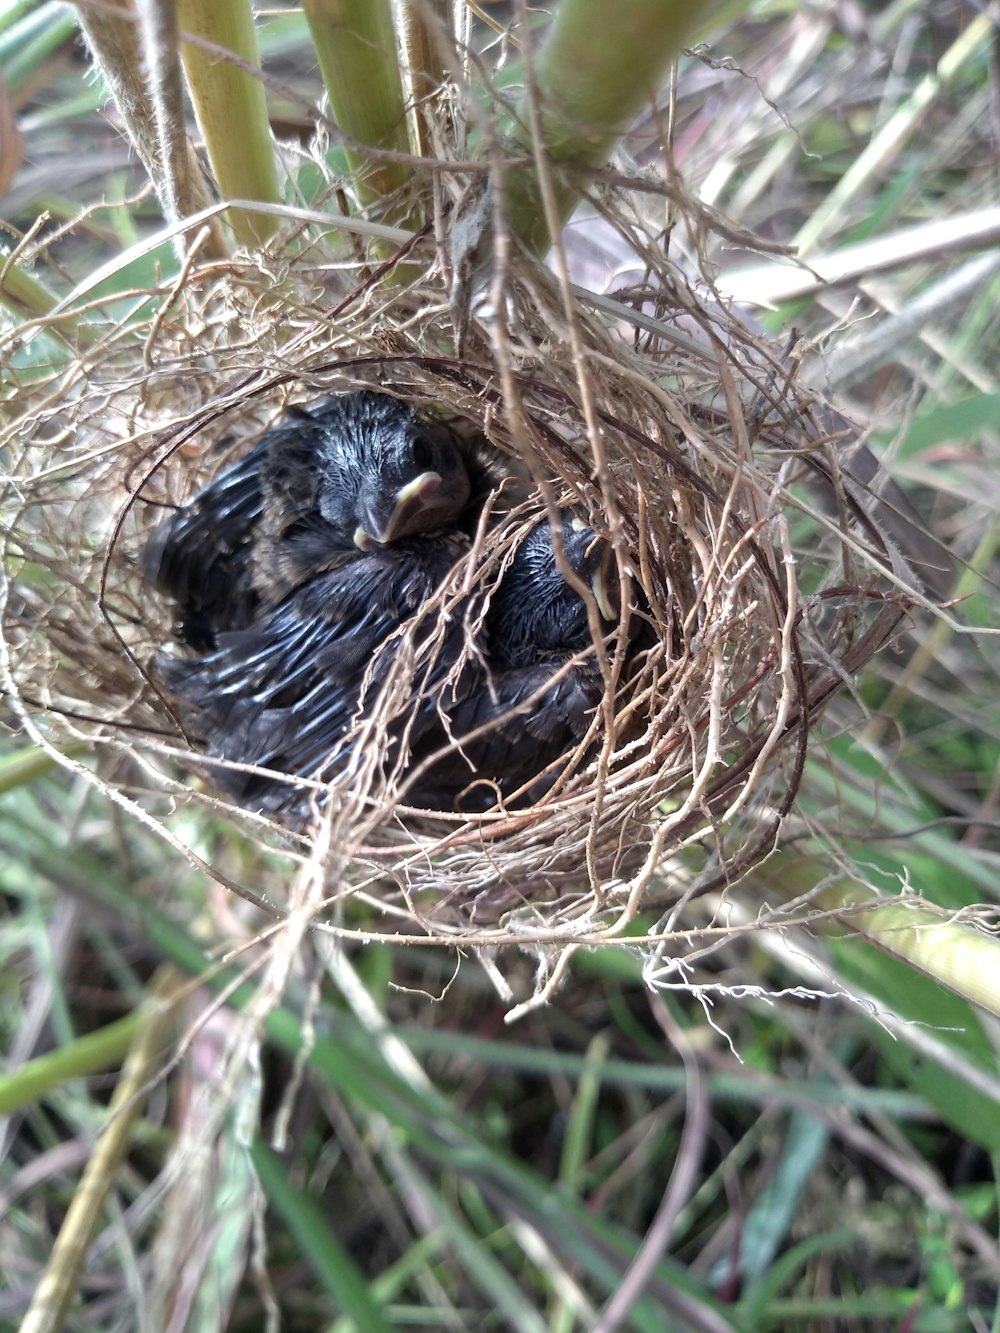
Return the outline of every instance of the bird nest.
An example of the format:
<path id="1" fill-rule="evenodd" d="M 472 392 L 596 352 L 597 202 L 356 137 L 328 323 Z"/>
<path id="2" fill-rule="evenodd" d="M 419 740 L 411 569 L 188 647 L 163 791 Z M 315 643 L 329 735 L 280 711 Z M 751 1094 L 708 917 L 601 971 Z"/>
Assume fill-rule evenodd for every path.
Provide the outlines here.
<path id="1" fill-rule="evenodd" d="M 337 296 L 295 248 L 274 244 L 263 258 L 189 264 L 182 281 L 147 294 L 142 318 L 112 326 L 76 360 L 17 386 L 9 405 L 6 563 L 9 577 L 2 622 L 10 708 L 28 732 L 178 845 L 177 812 L 197 801 L 322 875 L 324 905 L 358 894 L 395 930 L 459 938 L 527 928 L 562 940 L 625 924 L 643 904 L 675 897 L 692 882 L 680 873 L 686 850 L 695 849 L 700 886 L 731 881 L 770 850 L 797 794 L 811 725 L 824 704 L 891 635 L 904 611 L 892 577 L 895 558 L 837 466 L 850 435 L 795 375 L 795 364 L 662 259 L 652 240 L 635 243 L 642 280 L 605 298 L 582 292 L 528 260 L 513 256 L 486 296 L 456 321 L 431 241 L 410 250 L 403 282 L 375 283 L 361 263 L 339 274 Z M 371 760 L 337 782 L 312 824 L 290 828 L 222 803 L 149 666 L 171 634 L 171 609 L 142 578 L 142 551 L 156 522 L 253 443 L 288 406 L 360 388 L 378 388 L 489 442 L 522 478 L 517 520 L 574 509 L 613 547 L 624 622 L 593 645 L 604 680 L 604 700 L 554 786 L 536 802 L 473 815 L 412 809 L 384 762 L 388 719 L 419 687 L 416 655 L 400 651 L 378 707 L 360 717 L 357 744 Z M 481 529 L 425 615 L 446 617 L 477 582 L 495 581 L 513 530 L 510 521 Z M 42 335 L 36 326 L 7 340 L 15 365 L 18 339 Z"/>

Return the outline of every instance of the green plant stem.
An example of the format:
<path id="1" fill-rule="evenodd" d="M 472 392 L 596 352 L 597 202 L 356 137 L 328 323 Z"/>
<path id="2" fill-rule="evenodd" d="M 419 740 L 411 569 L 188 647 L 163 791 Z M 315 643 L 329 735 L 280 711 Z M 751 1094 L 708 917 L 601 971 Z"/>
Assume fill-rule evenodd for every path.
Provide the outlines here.
<path id="1" fill-rule="evenodd" d="M 0 251 L 0 304 L 8 309 L 19 321 L 30 320 L 45 321 L 47 316 L 58 306 L 59 300 L 44 284 L 21 269 L 15 260 Z M 94 341 L 95 333 L 75 313 L 63 312 L 57 318 L 44 324 L 45 331 L 71 349 L 75 343 L 83 347 Z"/>
<path id="2" fill-rule="evenodd" d="M 38 746 L 30 746 L 0 758 L 0 796 L 20 787 L 29 785 L 52 769 L 56 761 L 48 752 Z M 65 753 L 76 756 L 86 753 L 89 747 L 81 742 L 65 747 Z"/>
<path id="3" fill-rule="evenodd" d="M 968 1001 L 1000 1017 L 1000 942 L 921 903 L 919 899 L 885 899 L 858 881 L 843 874 L 830 878 L 828 864 L 818 859 L 783 854 L 771 858 L 754 872 L 756 879 L 790 899 L 809 893 L 811 906 L 835 916 L 809 924 L 816 931 L 849 929 L 880 949 L 919 970 Z"/>
<path id="4" fill-rule="evenodd" d="M 34 1102 L 72 1078 L 87 1077 L 114 1066 L 126 1051 L 140 1023 L 140 1012 L 135 1012 L 107 1026 L 36 1058 L 0 1076 L 0 1115 L 8 1115 Z"/>
<path id="5" fill-rule="evenodd" d="M 189 87 L 221 197 L 280 203 L 278 180 L 263 83 L 253 72 L 261 67 L 250 0 L 178 0 L 178 20 L 182 31 L 181 54 Z M 261 245 L 275 232 L 278 224 L 274 215 L 231 209 L 228 218 L 239 244 L 251 247 Z M 199 44 L 185 37 L 203 39 Z"/>
<path id="6" fill-rule="evenodd" d="M 41 318 L 52 312 L 59 300 L 41 283 L 18 267 L 15 261 L 0 254 L 0 302 L 15 314 L 21 317 Z"/>
<path id="7" fill-rule="evenodd" d="M 143 1094 L 154 1077 L 163 1052 L 176 1037 L 179 1004 L 188 993 L 191 985 L 172 968 L 163 967 L 154 979 L 149 1003 L 142 1009 L 135 1037 L 110 1106 L 105 1131 L 96 1144 L 64 1220 L 29 1309 L 20 1326 L 21 1333 L 55 1333 L 63 1327 L 69 1306 L 75 1295 L 84 1259 L 103 1215 L 105 1200 L 114 1186 L 134 1122 L 142 1108 Z"/>
<path id="8" fill-rule="evenodd" d="M 404 97 L 389 0 L 304 0 L 303 6 L 321 68 L 334 119 L 344 134 L 360 145 L 404 153 L 410 152 L 406 121 Z M 363 206 L 391 194 L 407 181 L 412 169 L 404 163 L 375 160 L 348 144 L 346 151 L 352 171 L 356 173 L 355 188 Z"/>
<path id="9" fill-rule="evenodd" d="M 686 36 L 703 17 L 706 6 L 659 0 L 563 0 L 534 62 L 534 80 L 538 98 L 541 144 L 534 147 L 527 115 L 513 130 L 513 141 L 530 153 L 540 148 L 550 165 L 589 167 L 604 164 L 618 139 L 643 107 L 652 102 L 671 62 L 680 54 Z M 508 219 L 512 229 L 536 254 L 545 251 L 550 239 L 535 171 L 512 171 L 506 183 Z M 560 220 L 565 222 L 580 198 L 580 186 L 571 171 L 552 171 Z"/>

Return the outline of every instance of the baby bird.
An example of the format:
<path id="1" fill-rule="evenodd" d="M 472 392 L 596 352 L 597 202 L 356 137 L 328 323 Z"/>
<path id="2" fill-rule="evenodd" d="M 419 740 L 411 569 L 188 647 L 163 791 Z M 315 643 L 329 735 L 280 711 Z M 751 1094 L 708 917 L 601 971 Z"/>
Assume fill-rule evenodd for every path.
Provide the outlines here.
<path id="1" fill-rule="evenodd" d="M 522 542 L 491 600 L 484 626 L 484 665 L 469 669 L 444 692 L 444 701 L 432 698 L 420 708 L 411 737 L 411 768 L 437 755 L 404 793 L 406 802 L 423 807 L 483 811 L 525 788 L 515 805 L 530 803 L 540 798 L 559 774 L 551 768 L 584 738 L 604 693 L 604 680 L 593 646 L 587 602 L 562 573 L 548 522 L 541 522 Z M 609 583 L 613 552 L 610 546 L 574 515 L 563 512 L 560 535 L 565 565 L 591 594 L 605 635 L 619 621 Z"/>
<path id="2" fill-rule="evenodd" d="M 484 441 L 464 441 L 443 427 L 426 424 L 410 405 L 384 394 L 363 390 L 288 411 L 248 455 L 220 473 L 178 511 L 156 527 L 145 549 L 144 569 L 147 579 L 176 604 L 176 636 L 198 652 L 213 649 L 220 633 L 248 628 L 261 610 L 275 606 L 297 586 L 323 572 L 381 546 L 476 520 L 482 504 L 501 472 Z"/>
<path id="3" fill-rule="evenodd" d="M 469 547 L 465 536 L 445 535 L 436 538 L 412 539 L 363 553 L 308 580 L 277 605 L 261 612 L 248 627 L 219 632 L 215 649 L 198 658 L 160 655 L 157 674 L 179 704 L 182 719 L 210 757 L 269 768 L 293 776 L 325 781 L 342 770 L 347 761 L 342 742 L 357 709 L 367 670 L 383 681 L 392 657 L 384 644 L 417 613 Z M 281 779 L 219 766 L 212 774 L 217 784 L 233 801 L 259 812 L 308 815 L 308 796 L 299 785 Z"/>

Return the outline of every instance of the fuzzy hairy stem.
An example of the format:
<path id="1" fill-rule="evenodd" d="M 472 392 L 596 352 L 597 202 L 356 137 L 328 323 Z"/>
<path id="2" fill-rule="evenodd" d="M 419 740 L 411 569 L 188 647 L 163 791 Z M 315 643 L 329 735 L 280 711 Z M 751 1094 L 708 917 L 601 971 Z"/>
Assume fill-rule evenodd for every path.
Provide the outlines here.
<path id="1" fill-rule="evenodd" d="M 155 68 L 155 58 L 147 62 L 142 35 L 142 23 L 134 0 L 124 0 L 113 9 L 91 8 L 85 3 L 78 5 L 79 20 L 95 61 L 113 97 L 124 128 L 156 191 L 167 220 L 174 221 L 198 212 L 208 206 L 210 200 L 195 153 L 186 136 L 178 136 L 170 151 L 165 153 L 154 92 L 147 65 Z M 160 8 L 147 3 L 145 9 Z"/>

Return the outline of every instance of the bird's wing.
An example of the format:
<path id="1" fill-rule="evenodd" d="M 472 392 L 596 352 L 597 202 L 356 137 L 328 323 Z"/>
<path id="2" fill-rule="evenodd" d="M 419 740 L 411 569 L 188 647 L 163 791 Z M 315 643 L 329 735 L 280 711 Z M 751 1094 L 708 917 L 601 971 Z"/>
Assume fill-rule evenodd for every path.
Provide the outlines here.
<path id="1" fill-rule="evenodd" d="M 254 450 L 218 475 L 181 508 L 155 528 L 144 550 L 144 571 L 147 579 L 177 603 L 177 636 L 194 649 L 212 647 L 218 632 L 248 624 L 254 613 L 258 599 L 252 586 L 251 545 L 263 509 L 259 473 L 265 446 L 264 439 Z"/>
<path id="2" fill-rule="evenodd" d="M 196 660 L 164 656 L 157 665 L 162 681 L 179 702 L 186 720 L 212 757 L 261 766 L 304 777 L 330 776 L 336 769 L 343 738 L 358 708 L 365 673 L 372 667 L 375 684 L 384 679 L 394 658 L 394 645 L 383 646 L 437 589 L 461 550 L 456 542 L 422 542 L 362 556 L 311 580 L 246 629 L 220 635 L 217 649 Z M 231 772 L 218 781 L 236 800 L 262 808 L 283 809 L 291 787 Z"/>

